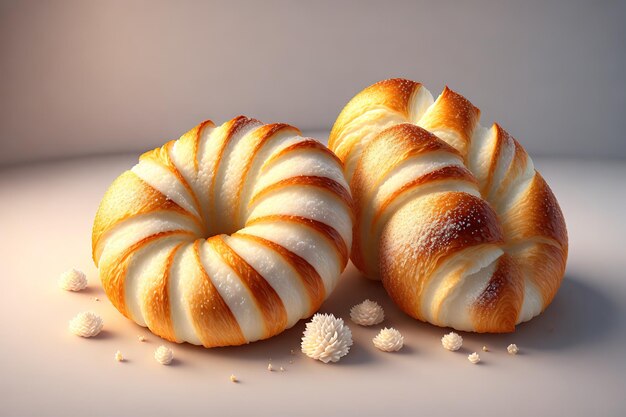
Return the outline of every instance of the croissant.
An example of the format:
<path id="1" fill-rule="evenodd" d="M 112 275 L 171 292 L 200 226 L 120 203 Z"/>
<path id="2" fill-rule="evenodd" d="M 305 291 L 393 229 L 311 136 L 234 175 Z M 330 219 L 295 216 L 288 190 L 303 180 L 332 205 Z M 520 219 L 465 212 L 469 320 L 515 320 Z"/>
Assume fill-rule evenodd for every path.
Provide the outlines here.
<path id="1" fill-rule="evenodd" d="M 393 301 L 405 312 L 416 319 L 459 330 L 481 332 L 511 332 L 516 324 L 529 320 L 543 311 L 555 296 L 564 274 L 568 249 L 567 231 L 561 210 L 555 197 L 521 145 L 496 123 L 489 130 L 479 124 L 480 111 L 464 97 L 446 87 L 437 100 L 419 83 L 402 79 L 391 79 L 374 84 L 356 95 L 345 107 L 336 121 L 330 135 L 329 146 L 345 164 L 344 169 L 352 191 L 356 218 L 351 256 L 353 263 L 368 277 L 380 280 Z"/>
<path id="2" fill-rule="evenodd" d="M 341 163 L 332 152 L 316 140 L 301 137 L 297 128 L 284 124 L 263 124 L 257 120 L 239 116 L 217 127 L 210 121 L 203 122 L 181 137 L 142 155 L 135 166 L 118 177 L 105 194 L 95 217 L 92 239 L 93 258 L 108 298 L 123 315 L 167 340 L 202 345 L 209 347 L 243 344 L 275 335 L 292 326 L 300 319 L 312 315 L 334 288 L 348 261 L 353 227 L 352 201 Z"/>

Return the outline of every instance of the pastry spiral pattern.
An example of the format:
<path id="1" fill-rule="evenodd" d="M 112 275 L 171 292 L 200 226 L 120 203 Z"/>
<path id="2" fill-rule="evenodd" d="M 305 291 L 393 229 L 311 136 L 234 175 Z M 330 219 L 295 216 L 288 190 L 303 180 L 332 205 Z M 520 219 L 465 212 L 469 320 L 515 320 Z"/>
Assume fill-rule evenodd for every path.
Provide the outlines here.
<path id="1" fill-rule="evenodd" d="M 482 332 L 511 332 L 516 324 L 529 320 L 544 310 L 555 296 L 564 274 L 568 248 L 566 225 L 556 198 L 520 144 L 496 123 L 488 129 L 479 124 L 480 111 L 464 97 L 446 87 L 437 100 L 419 83 L 402 79 L 391 79 L 372 85 L 355 96 L 341 112 L 331 132 L 329 146 L 343 162 L 354 200 L 356 218 L 351 256 L 353 263 L 368 277 L 381 280 L 388 294 L 401 309 L 416 319 L 460 330 Z"/>
<path id="2" fill-rule="evenodd" d="M 240 116 L 217 127 L 210 121 L 203 122 L 181 137 L 142 155 L 135 166 L 118 177 L 105 194 L 95 217 L 92 240 L 93 257 L 107 296 L 122 314 L 167 340 L 211 347 L 243 344 L 275 335 L 292 326 L 300 319 L 312 315 L 334 288 L 349 258 L 353 223 L 352 201 L 340 160 L 318 141 L 301 137 L 297 129 L 285 124 L 263 124 L 256 120 Z"/>

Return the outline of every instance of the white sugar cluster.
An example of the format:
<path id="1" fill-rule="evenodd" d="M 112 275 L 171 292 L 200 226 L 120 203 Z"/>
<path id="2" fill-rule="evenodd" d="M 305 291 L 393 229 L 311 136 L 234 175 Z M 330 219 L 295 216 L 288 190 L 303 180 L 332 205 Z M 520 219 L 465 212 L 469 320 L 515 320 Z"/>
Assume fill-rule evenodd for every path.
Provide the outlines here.
<path id="1" fill-rule="evenodd" d="M 303 335 L 301 345 L 302 352 L 309 357 L 326 363 L 331 362 L 336 362 L 342 357 L 346 355 L 353 343 L 351 331 L 341 318 L 337 318 L 331 314 L 324 314 L 316 313 L 310 322 L 306 324 L 306 328 Z"/>
<path id="2" fill-rule="evenodd" d="M 454 332 L 450 332 L 450 333 L 443 336 L 441 340 L 442 346 L 446 349 L 452 351 L 456 351 L 461 348 L 463 342 L 463 338 L 458 334 Z"/>
<path id="3" fill-rule="evenodd" d="M 173 360 L 173 350 L 163 345 L 161 345 L 156 349 L 154 354 L 155 360 L 159 363 L 163 365 L 170 365 Z"/>
<path id="4" fill-rule="evenodd" d="M 510 344 L 507 348 L 507 352 L 510 354 L 515 355 L 519 352 L 519 349 L 516 344 Z"/>
<path id="5" fill-rule="evenodd" d="M 480 357 L 478 353 L 476 352 L 471 353 L 473 354 L 468 355 L 468 360 L 473 364 L 478 364 L 480 361 Z"/>
<path id="6" fill-rule="evenodd" d="M 69 270 L 62 273 L 59 277 L 58 284 L 61 289 L 68 291 L 80 291 L 86 288 L 88 283 L 86 276 L 82 271 L 73 268 Z"/>
<path id="7" fill-rule="evenodd" d="M 81 312 L 69 322 L 69 328 L 72 333 L 78 336 L 85 337 L 87 338 L 97 336 L 101 332 L 103 325 L 103 321 L 101 317 L 92 312 Z"/>
<path id="8" fill-rule="evenodd" d="M 351 320 L 355 323 L 364 326 L 369 326 L 381 323 L 384 319 L 384 310 L 377 302 L 366 299 L 365 301 L 352 307 L 350 313 Z"/>
<path id="9" fill-rule="evenodd" d="M 379 333 L 373 340 L 375 347 L 382 351 L 389 352 L 399 351 L 403 346 L 404 339 L 400 332 L 394 328 L 383 328 Z"/>

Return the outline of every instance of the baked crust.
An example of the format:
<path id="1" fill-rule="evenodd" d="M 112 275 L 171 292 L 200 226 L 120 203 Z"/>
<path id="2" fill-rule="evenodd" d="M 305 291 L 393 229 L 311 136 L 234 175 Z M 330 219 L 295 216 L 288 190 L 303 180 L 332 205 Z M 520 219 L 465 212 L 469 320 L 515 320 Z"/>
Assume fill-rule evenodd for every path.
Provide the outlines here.
<path id="1" fill-rule="evenodd" d="M 479 125 L 480 110 L 464 97 L 446 87 L 436 101 L 420 83 L 402 79 L 390 79 L 374 84 L 356 95 L 341 112 L 331 132 L 329 146 L 343 162 L 354 200 L 356 218 L 351 258 L 355 265 L 369 278 L 380 279 L 395 303 L 412 317 L 438 325 L 479 332 L 511 332 L 520 321 L 528 320 L 545 309 L 556 293 L 564 274 L 568 248 L 565 222 L 556 198 L 520 144 L 497 123 L 488 130 Z"/>
<path id="2" fill-rule="evenodd" d="M 333 289 L 348 261 L 352 235 L 353 203 L 340 160 L 329 150 L 314 139 L 299 137 L 299 130 L 286 124 L 263 124 L 257 120 L 239 116 L 217 127 L 210 121 L 203 122 L 178 139 L 141 155 L 137 165 L 116 179 L 105 194 L 95 217 L 92 238 L 93 256 L 107 296 L 121 313 L 165 339 L 177 342 L 186 341 L 208 347 L 238 345 L 273 336 L 315 312 Z"/>

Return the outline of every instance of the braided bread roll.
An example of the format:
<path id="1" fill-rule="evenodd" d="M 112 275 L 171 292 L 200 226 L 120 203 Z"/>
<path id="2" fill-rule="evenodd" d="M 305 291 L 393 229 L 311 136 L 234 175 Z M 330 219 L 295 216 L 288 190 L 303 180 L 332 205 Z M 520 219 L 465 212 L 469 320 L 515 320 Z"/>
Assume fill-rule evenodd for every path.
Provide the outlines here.
<path id="1" fill-rule="evenodd" d="M 300 137 L 298 129 L 284 124 L 267 124 L 241 116 L 216 127 L 211 121 L 204 121 L 181 137 L 141 156 L 138 164 L 118 177 L 107 191 L 98 209 L 93 228 L 93 257 L 107 296 L 122 314 L 167 340 L 202 345 L 209 347 L 243 344 L 275 335 L 292 326 L 300 319 L 312 315 L 334 288 L 347 263 L 352 236 L 352 201 L 339 159 L 324 146 L 313 139 Z"/>
<path id="2" fill-rule="evenodd" d="M 480 111 L 465 98 L 446 87 L 437 100 L 419 83 L 401 79 L 390 79 L 370 86 L 353 98 L 341 112 L 331 132 L 329 146 L 345 164 L 346 176 L 351 186 L 357 220 L 355 224 L 351 260 L 369 278 L 380 279 L 394 302 L 409 315 L 420 320 L 465 331 L 488 332 L 508 332 L 543 311 L 554 297 L 564 274 L 568 248 L 565 221 L 555 197 L 520 144 L 496 123 L 488 130 L 479 124 Z"/>

